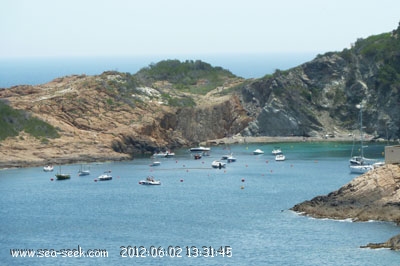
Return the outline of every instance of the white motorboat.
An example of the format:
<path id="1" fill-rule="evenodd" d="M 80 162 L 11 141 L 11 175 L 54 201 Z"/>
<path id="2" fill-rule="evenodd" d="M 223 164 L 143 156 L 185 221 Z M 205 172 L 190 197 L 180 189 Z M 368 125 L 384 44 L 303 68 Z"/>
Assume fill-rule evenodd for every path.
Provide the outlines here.
<path id="1" fill-rule="evenodd" d="M 277 147 L 272 150 L 272 154 L 275 155 L 282 154 L 282 152 L 280 148 Z"/>
<path id="2" fill-rule="evenodd" d="M 227 161 L 228 163 L 235 162 L 236 162 L 236 158 L 234 157 L 233 157 L 232 153 L 231 155 L 227 157 Z"/>
<path id="3" fill-rule="evenodd" d="M 140 180 L 139 183 L 141 185 L 161 185 L 161 184 L 160 180 L 156 180 L 153 178 L 155 177 L 149 176 L 144 180 Z"/>
<path id="4" fill-rule="evenodd" d="M 221 160 L 227 160 L 229 156 L 232 156 L 227 154 L 226 155 L 222 155 Z"/>
<path id="5" fill-rule="evenodd" d="M 213 167 L 211 168 L 219 169 L 226 168 L 226 163 L 216 160 L 214 160 L 211 165 Z"/>
<path id="6" fill-rule="evenodd" d="M 263 152 L 261 149 L 257 149 L 253 151 L 253 154 L 256 155 L 264 154 L 264 150 Z"/>
<path id="7" fill-rule="evenodd" d="M 175 156 L 175 153 L 168 151 L 164 152 L 160 152 L 156 153 L 153 154 L 153 158 L 170 158 Z"/>
<path id="8" fill-rule="evenodd" d="M 112 180 L 112 178 L 111 171 L 105 171 L 103 174 L 98 177 L 98 180 L 101 181 L 105 181 Z"/>
<path id="9" fill-rule="evenodd" d="M 384 161 L 380 161 L 380 162 L 373 163 L 374 168 L 377 168 L 385 165 L 385 162 Z"/>
<path id="10" fill-rule="evenodd" d="M 229 154 L 226 154 L 221 157 L 221 160 L 226 160 L 229 162 L 227 163 L 232 162 L 236 161 L 236 159 L 233 155 L 233 153 Z"/>
<path id="11" fill-rule="evenodd" d="M 54 169 L 55 168 L 51 165 L 47 165 L 43 167 L 43 171 L 48 172 L 52 172 Z"/>
<path id="12" fill-rule="evenodd" d="M 200 147 L 190 148 L 191 153 L 192 152 L 208 152 L 212 149 L 208 147 L 198 146 Z"/>
<path id="13" fill-rule="evenodd" d="M 150 166 L 160 166 L 161 164 L 161 162 L 157 161 L 155 161 L 151 163 Z"/>
<path id="14" fill-rule="evenodd" d="M 285 161 L 286 157 L 285 159 L 285 155 L 282 154 L 278 154 L 275 156 L 275 160 L 278 161 Z"/>

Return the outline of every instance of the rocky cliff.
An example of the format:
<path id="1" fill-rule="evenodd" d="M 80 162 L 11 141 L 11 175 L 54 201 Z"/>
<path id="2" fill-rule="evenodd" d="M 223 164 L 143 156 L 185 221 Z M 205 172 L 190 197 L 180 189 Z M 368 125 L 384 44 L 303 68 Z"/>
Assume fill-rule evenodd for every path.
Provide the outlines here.
<path id="1" fill-rule="evenodd" d="M 147 87 L 135 77 L 126 73 L 106 72 L 98 76 L 69 76 L 56 79 L 46 84 L 35 86 L 21 86 L 0 90 L 0 98 L 16 109 L 23 110 L 53 126 L 59 133 L 59 138 L 34 138 L 22 130 L 18 136 L 7 138 L 1 142 L 0 151 L 3 167 L 9 167 L 25 165 L 40 165 L 50 162 L 66 162 L 108 160 L 121 160 L 145 153 L 151 154 L 156 151 L 194 145 L 208 138 L 221 138 L 244 129 L 251 119 L 235 94 L 223 93 L 243 80 L 232 75 L 223 76 L 223 85 L 211 89 L 205 94 L 176 90 L 170 82 L 152 81 L 151 87 Z M 207 80 L 202 80 L 198 83 L 207 83 Z M 6 118 L 12 124 L 13 118 Z"/>
<path id="2" fill-rule="evenodd" d="M 364 221 L 373 220 L 394 222 L 400 224 L 400 165 L 385 165 L 357 177 L 347 184 L 343 186 L 338 190 L 323 196 L 318 196 L 312 199 L 296 205 L 290 209 L 291 210 L 318 218 L 346 219 L 350 218 L 355 221 Z M 394 249 L 400 249 L 400 235 L 391 239 L 384 243 L 374 244 L 368 244 L 366 247 L 376 248 L 383 247 Z"/>
<path id="3" fill-rule="evenodd" d="M 248 135 L 267 135 L 278 136 L 283 135 L 316 136 L 323 134 L 330 133 L 337 135 L 348 133 L 356 129 L 359 120 L 357 105 L 362 103 L 364 107 L 364 124 L 366 133 L 383 138 L 396 139 L 400 137 L 400 77 L 400 43 L 398 29 L 392 32 L 357 40 L 351 49 L 345 49 L 340 52 L 331 52 L 318 56 L 313 60 L 286 71 L 277 70 L 272 76 L 268 76 L 243 85 L 242 92 L 244 105 L 255 114 L 256 118 L 244 132 Z"/>

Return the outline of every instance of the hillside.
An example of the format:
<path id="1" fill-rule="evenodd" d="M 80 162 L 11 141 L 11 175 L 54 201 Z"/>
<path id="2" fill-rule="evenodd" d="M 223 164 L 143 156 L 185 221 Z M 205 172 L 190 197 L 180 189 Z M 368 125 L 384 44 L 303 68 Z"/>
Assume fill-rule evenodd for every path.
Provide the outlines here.
<path id="1" fill-rule="evenodd" d="M 356 132 L 358 115 L 357 104 L 362 103 L 364 107 L 363 122 L 367 135 L 376 138 L 400 139 L 400 101 L 399 97 L 400 79 L 400 45 L 399 28 L 391 32 L 357 40 L 351 48 L 319 55 L 313 60 L 288 70 L 279 70 L 262 78 L 245 80 L 220 67 L 215 67 L 199 60 L 191 61 L 165 60 L 144 68 L 134 74 L 109 71 L 97 76 L 73 76 L 61 77 L 39 86 L 17 86 L 7 89 L 0 90 L 0 100 L 10 108 L 7 115 L 1 114 L 0 123 L 7 126 L 1 131 L 2 137 L 0 151 L 3 166 L 17 166 L 29 164 L 41 164 L 51 161 L 64 162 L 126 159 L 142 154 L 150 154 L 158 150 L 172 149 L 198 144 L 203 141 L 218 139 L 239 134 L 248 137 L 266 136 L 279 137 L 296 136 L 322 138 L 328 134 L 336 138 L 342 138 Z M 27 127 L 28 121 L 34 121 L 34 131 Z"/>
<path id="2" fill-rule="evenodd" d="M 24 112 L 41 122 L 56 129 L 58 135 L 45 142 L 34 136 L 23 127 L 15 128 L 16 134 L 5 133 L 8 137 L 1 142 L 0 151 L 3 166 L 17 166 L 29 164 L 43 164 L 49 162 L 64 162 L 127 159 L 144 153 L 151 154 L 158 150 L 172 149 L 197 143 L 203 140 L 205 135 L 214 138 L 224 137 L 232 128 L 239 132 L 247 125 L 249 119 L 236 96 L 222 93 L 244 81 L 225 70 L 199 61 L 189 61 L 177 64 L 186 75 L 181 75 L 179 71 L 169 75 L 168 80 L 150 79 L 158 72 L 162 72 L 165 65 L 176 64 L 176 60 L 169 60 L 141 70 L 135 75 L 110 71 L 98 76 L 69 76 L 56 79 L 46 84 L 35 86 L 17 86 L 0 91 L 0 98 L 14 109 L 15 113 Z M 1 113 L 1 121 L 11 120 Z M 196 82 L 185 83 L 193 78 Z"/>
<path id="3" fill-rule="evenodd" d="M 339 52 L 329 52 L 297 67 L 284 71 L 277 70 L 274 74 L 252 82 L 243 87 L 242 93 L 246 108 L 258 114 L 256 119 L 249 127 L 246 133 L 250 135 L 271 135 L 278 136 L 282 135 L 317 136 L 328 133 L 337 135 L 349 133 L 356 129 L 359 110 L 355 106 L 362 102 L 364 107 L 364 124 L 367 133 L 376 137 L 388 138 L 394 140 L 400 138 L 399 118 L 400 104 L 400 49 L 399 28 L 389 33 L 385 33 L 364 39 L 358 39 L 352 47 Z"/>

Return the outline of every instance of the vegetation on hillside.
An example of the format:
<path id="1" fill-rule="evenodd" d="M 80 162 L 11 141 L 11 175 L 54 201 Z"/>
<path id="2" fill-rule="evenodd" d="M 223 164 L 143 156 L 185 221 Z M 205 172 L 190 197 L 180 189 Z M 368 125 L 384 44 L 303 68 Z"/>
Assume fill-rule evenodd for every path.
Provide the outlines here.
<path id="1" fill-rule="evenodd" d="M 49 124 L 35 117 L 33 117 L 28 113 L 24 111 L 18 110 L 12 108 L 3 101 L 0 101 L 0 140 L 4 140 L 5 138 L 10 137 L 17 136 L 22 130 L 29 134 L 37 138 L 42 138 L 43 142 L 48 138 L 55 138 L 59 137 L 57 130 Z"/>
<path id="2" fill-rule="evenodd" d="M 150 66 L 142 69 L 135 75 L 145 84 L 149 85 L 157 81 L 167 81 L 172 84 L 173 88 L 178 90 L 195 94 L 205 94 L 211 90 L 223 85 L 228 78 L 234 78 L 235 76 L 231 72 L 220 67 L 214 67 L 207 63 L 203 62 L 200 60 L 192 61 L 194 60 L 187 60 L 184 62 L 177 60 L 164 60 Z"/>
<path id="3" fill-rule="evenodd" d="M 390 33 L 385 33 L 377 35 L 371 36 L 365 39 L 358 39 L 353 49 L 358 54 L 362 55 L 362 56 L 380 64 L 380 66 L 376 78 L 376 83 L 377 91 L 381 94 L 386 95 L 392 92 L 400 92 L 400 23 L 398 28 Z"/>

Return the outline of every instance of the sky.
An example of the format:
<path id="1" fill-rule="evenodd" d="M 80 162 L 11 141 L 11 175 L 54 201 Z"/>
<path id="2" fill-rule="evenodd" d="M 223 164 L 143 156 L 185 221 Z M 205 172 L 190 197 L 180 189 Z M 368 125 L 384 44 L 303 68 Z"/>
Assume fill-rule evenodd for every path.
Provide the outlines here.
<path id="1" fill-rule="evenodd" d="M 244 0 L 203 0 L 199 1 L 181 0 L 22 0 L 2 0 L 0 4 L 0 58 L 21 57 L 117 56 L 162 55 L 241 54 L 289 53 L 323 53 L 331 51 L 340 51 L 348 47 L 358 39 L 396 29 L 400 21 L 400 1 L 396 0 Z"/>

